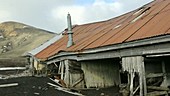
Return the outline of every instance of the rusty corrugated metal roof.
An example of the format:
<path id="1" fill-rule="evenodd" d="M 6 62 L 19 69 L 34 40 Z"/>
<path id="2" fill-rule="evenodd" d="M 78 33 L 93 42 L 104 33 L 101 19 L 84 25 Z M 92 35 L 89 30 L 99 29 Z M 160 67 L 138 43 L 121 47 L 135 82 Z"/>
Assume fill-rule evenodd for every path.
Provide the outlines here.
<path id="1" fill-rule="evenodd" d="M 41 59 L 45 59 L 61 51 L 74 51 L 72 52 L 87 50 L 85 49 L 95 48 L 103 46 L 121 43 L 136 40 L 162 35 L 166 34 L 170 34 L 170 0 L 156 0 L 138 9 L 120 16 L 112 19 L 100 22 L 93 23 L 81 25 L 77 25 L 77 26 L 73 28 L 73 35 L 74 45 L 68 48 L 66 47 L 68 39 L 67 35 L 63 36 L 62 38 L 51 45 L 36 55 L 37 58 Z"/>

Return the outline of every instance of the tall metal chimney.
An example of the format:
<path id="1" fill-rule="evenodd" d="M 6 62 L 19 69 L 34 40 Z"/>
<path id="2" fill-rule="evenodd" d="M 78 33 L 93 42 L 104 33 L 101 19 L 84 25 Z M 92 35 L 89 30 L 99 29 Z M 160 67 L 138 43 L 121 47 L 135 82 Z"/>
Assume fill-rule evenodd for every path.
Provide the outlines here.
<path id="1" fill-rule="evenodd" d="M 73 34 L 72 30 L 71 17 L 69 13 L 68 13 L 67 17 L 68 29 L 68 33 L 67 31 L 68 36 L 68 40 L 67 47 L 69 47 L 73 45 L 74 44 L 73 41 Z"/>

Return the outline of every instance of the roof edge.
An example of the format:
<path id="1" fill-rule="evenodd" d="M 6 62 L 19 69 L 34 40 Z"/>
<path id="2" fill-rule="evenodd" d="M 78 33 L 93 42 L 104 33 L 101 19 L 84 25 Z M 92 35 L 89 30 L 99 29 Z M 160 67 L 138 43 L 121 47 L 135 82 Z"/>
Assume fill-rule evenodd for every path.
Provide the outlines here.
<path id="1" fill-rule="evenodd" d="M 170 34 L 166 34 L 168 35 L 164 35 L 153 37 L 140 40 L 127 42 L 119 44 L 110 45 L 96 48 L 92 49 L 88 49 L 81 52 L 61 52 L 56 55 L 54 55 L 48 58 L 47 61 L 48 62 L 50 62 L 54 60 L 55 59 L 60 58 L 58 57 L 71 56 L 83 54 L 92 54 L 102 52 L 114 50 L 118 50 L 122 49 L 135 47 L 142 46 L 157 44 L 159 43 L 170 42 Z M 66 57 L 65 59 L 67 59 Z"/>

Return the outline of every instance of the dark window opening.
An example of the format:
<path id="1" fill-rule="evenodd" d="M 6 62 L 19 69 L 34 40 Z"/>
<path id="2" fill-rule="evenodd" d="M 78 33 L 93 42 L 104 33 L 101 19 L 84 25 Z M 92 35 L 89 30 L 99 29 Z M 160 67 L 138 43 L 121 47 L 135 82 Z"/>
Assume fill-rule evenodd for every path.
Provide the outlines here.
<path id="1" fill-rule="evenodd" d="M 120 75 L 121 80 L 121 84 L 127 84 L 128 82 L 128 73 L 126 72 L 121 72 Z"/>

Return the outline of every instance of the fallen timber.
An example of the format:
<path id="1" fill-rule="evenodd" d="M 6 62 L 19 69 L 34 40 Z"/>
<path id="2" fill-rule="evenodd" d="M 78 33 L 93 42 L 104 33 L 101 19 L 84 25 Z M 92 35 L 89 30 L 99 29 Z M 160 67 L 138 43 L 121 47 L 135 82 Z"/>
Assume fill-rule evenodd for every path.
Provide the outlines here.
<path id="1" fill-rule="evenodd" d="M 7 87 L 18 86 L 18 83 L 11 83 L 9 84 L 2 84 L 1 83 L 0 88 Z"/>

